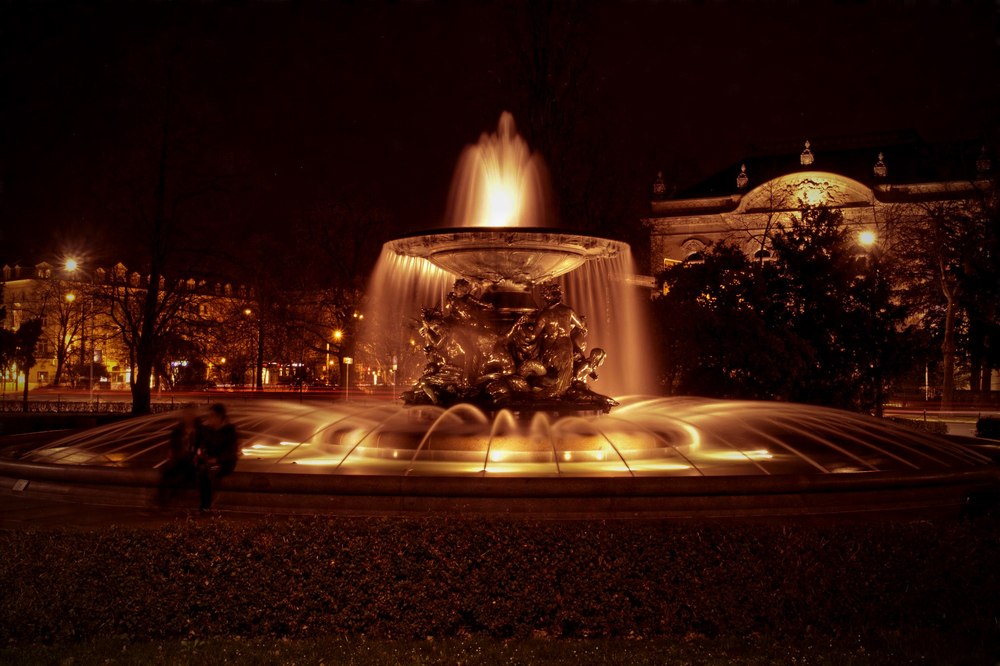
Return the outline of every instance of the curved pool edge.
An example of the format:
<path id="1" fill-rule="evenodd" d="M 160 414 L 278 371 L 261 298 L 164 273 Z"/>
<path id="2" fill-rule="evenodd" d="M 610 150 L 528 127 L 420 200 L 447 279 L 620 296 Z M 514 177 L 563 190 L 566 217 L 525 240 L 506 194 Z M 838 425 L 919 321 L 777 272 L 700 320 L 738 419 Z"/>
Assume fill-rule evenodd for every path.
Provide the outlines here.
<path id="1" fill-rule="evenodd" d="M 645 477 L 565 478 L 481 478 L 270 474 L 236 471 L 221 483 L 216 502 L 217 509 L 253 513 L 407 516 L 434 515 L 478 515 L 564 519 L 640 518 L 681 520 L 704 519 L 778 519 L 906 517 L 914 519 L 957 515 L 1000 497 L 1000 465 L 945 472 L 893 472 L 857 474 L 657 478 Z M 0 461 L 0 493 L 99 506 L 154 507 L 159 476 L 155 470 L 53 465 Z M 172 506 L 197 506 L 193 490 L 182 494 Z"/>

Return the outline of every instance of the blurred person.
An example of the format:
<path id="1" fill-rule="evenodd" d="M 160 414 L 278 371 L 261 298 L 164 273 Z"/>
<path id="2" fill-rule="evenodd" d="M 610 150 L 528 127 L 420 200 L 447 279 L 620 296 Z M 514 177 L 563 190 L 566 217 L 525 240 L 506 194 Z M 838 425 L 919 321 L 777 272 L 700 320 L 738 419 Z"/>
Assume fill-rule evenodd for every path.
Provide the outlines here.
<path id="1" fill-rule="evenodd" d="M 193 485 L 197 473 L 196 457 L 199 450 L 203 445 L 204 428 L 198 416 L 197 410 L 192 403 L 183 406 L 178 415 L 178 421 L 170 432 L 169 447 L 169 457 L 161 469 L 160 490 L 158 498 L 161 505 L 174 498 L 183 487 Z"/>
<path id="2" fill-rule="evenodd" d="M 214 491 L 221 480 L 233 472 L 240 454 L 236 429 L 229 421 L 224 405 L 217 403 L 211 406 L 205 420 L 202 442 L 196 457 L 198 482 L 200 493 L 200 510 L 205 513 L 211 509 Z"/>

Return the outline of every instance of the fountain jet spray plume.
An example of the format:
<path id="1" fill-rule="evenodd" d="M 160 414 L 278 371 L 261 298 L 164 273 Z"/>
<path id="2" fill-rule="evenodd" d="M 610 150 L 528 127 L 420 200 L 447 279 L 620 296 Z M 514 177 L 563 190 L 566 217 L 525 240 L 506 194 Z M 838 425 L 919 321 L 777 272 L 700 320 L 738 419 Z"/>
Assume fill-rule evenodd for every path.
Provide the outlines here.
<path id="1" fill-rule="evenodd" d="M 553 215 L 547 204 L 547 174 L 543 160 L 537 153 L 533 153 L 526 142 L 517 132 L 513 116 L 505 111 L 500 118 L 496 133 L 483 133 L 477 144 L 468 146 L 461 155 L 454 175 L 450 194 L 447 218 L 450 226 L 480 226 L 497 227 L 542 226 L 552 224 Z"/>

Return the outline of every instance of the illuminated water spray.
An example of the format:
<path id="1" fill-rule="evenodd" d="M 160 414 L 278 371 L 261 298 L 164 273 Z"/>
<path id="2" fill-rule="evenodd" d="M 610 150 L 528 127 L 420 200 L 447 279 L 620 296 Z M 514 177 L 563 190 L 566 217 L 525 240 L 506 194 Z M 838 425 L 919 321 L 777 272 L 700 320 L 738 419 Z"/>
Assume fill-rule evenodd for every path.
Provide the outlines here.
<path id="1" fill-rule="evenodd" d="M 369 302 L 363 335 L 374 365 L 385 358 L 404 359 L 399 375 L 401 385 L 423 378 L 456 387 L 444 403 L 468 400 L 482 405 L 490 400 L 479 395 L 480 380 L 490 373 L 502 375 L 486 392 L 514 393 L 513 402 L 530 402 L 545 392 L 558 401 L 565 397 L 570 363 L 574 374 L 593 380 L 604 395 L 648 392 L 653 388 L 648 335 L 641 308 L 642 291 L 628 283 L 636 271 L 627 243 L 556 229 L 543 160 L 517 132 L 512 114 L 503 112 L 496 133 L 483 133 L 478 143 L 464 149 L 453 179 L 447 219 L 452 228 L 413 235 L 386 243 L 368 289 Z M 539 287 L 550 280 L 560 284 L 567 304 L 575 308 L 585 321 L 585 340 L 577 345 L 573 360 L 563 359 L 561 371 L 551 362 L 548 371 L 525 365 L 524 348 L 513 350 L 512 330 L 525 317 L 540 316 L 545 303 Z M 447 339 L 431 352 L 418 332 L 437 325 L 449 312 L 449 292 L 458 277 L 470 281 L 474 298 L 490 305 L 471 329 L 440 323 L 443 330 L 464 339 L 455 344 Z M 453 368 L 437 372 L 426 364 L 443 355 L 445 364 L 463 367 L 463 382 L 449 384 Z M 576 371 L 594 358 L 602 358 L 600 371 L 590 374 Z M 558 375 L 562 377 L 555 389 L 542 386 Z M 480 334 L 485 328 L 494 337 L 486 341 Z M 594 397 L 574 389 L 581 399 Z M 484 348 L 469 352 L 470 343 Z M 435 392 L 425 384 L 424 392 Z"/>
<path id="2" fill-rule="evenodd" d="M 496 132 L 482 134 L 477 144 L 466 147 L 460 158 L 454 175 L 450 194 L 447 219 L 450 226 L 506 227 L 543 226 L 549 223 L 550 214 L 546 207 L 547 178 L 543 160 L 537 153 L 533 153 L 527 143 L 517 132 L 513 116 L 505 111 L 500 118 Z"/>

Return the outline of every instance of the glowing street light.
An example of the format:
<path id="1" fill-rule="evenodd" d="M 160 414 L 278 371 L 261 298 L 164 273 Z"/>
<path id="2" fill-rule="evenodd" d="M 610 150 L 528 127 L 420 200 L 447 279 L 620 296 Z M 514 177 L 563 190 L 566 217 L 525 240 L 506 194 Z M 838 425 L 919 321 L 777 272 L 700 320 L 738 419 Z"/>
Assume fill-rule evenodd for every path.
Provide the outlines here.
<path id="1" fill-rule="evenodd" d="M 71 272 L 76 271 L 78 267 L 78 263 L 76 259 L 70 258 L 65 261 L 65 269 Z"/>
<path id="2" fill-rule="evenodd" d="M 343 331 L 339 329 L 338 329 L 333 332 L 333 338 L 335 342 L 339 342 L 342 340 L 343 336 Z"/>
<path id="3" fill-rule="evenodd" d="M 858 241 L 862 246 L 867 247 L 871 247 L 876 241 L 876 236 L 874 232 L 869 230 L 864 230 L 866 231 L 861 231 L 858 235 Z"/>

